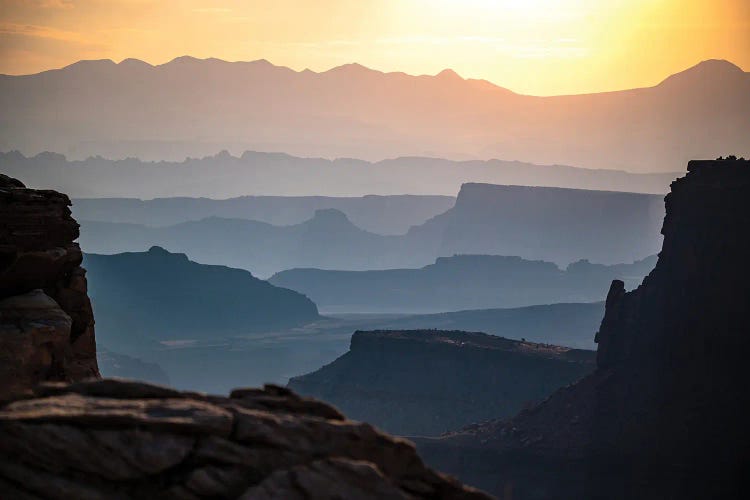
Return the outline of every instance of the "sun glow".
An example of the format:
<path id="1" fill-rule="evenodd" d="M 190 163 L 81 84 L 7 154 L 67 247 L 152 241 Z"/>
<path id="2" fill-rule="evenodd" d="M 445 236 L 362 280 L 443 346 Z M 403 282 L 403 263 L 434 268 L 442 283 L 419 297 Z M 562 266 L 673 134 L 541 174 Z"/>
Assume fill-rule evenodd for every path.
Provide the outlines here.
<path id="1" fill-rule="evenodd" d="M 534 94 L 577 93 L 652 85 L 668 75 L 710 58 L 725 58 L 747 69 L 750 65 L 750 3 L 746 0 L 281 0 L 181 0 L 72 0 L 44 1 L 0 0 L 0 73 L 29 73 L 62 66 L 80 59 L 108 58 L 118 60 L 133 57 L 160 64 L 183 54 L 237 60 L 264 59 L 299 70 L 307 68 L 319 71 L 354 61 L 384 71 L 433 74 L 450 67 L 465 77 L 487 79 L 516 91 Z"/>

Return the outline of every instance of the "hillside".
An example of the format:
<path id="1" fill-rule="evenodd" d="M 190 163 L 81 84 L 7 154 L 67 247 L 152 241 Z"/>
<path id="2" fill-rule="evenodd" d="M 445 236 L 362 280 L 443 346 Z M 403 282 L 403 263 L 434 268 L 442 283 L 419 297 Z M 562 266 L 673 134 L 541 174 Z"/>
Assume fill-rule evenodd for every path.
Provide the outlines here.
<path id="1" fill-rule="evenodd" d="M 419 76 L 375 71 L 354 63 L 318 73 L 307 70 L 299 72 L 264 61 L 232 62 L 183 56 L 157 66 L 129 59 L 117 64 L 110 60 L 80 61 L 64 68 L 25 76 L 0 75 L 0 150 L 21 149 L 25 154 L 56 150 L 80 158 L 98 154 L 106 157 L 179 160 L 229 150 L 281 151 L 300 156 L 361 158 L 371 160 L 416 155 L 465 159 L 498 157 L 545 164 L 559 163 L 590 168 L 615 168 L 642 172 L 679 171 L 689 158 L 717 156 L 728 152 L 749 156 L 750 75 L 728 61 L 708 60 L 670 77 L 654 87 L 584 95 L 541 97 L 519 95 L 485 81 L 464 79 L 453 72 Z"/>
<path id="2" fill-rule="evenodd" d="M 353 334 L 349 352 L 313 373 L 291 379 L 288 386 L 297 392 L 327 401 L 356 419 L 367 421 L 392 433 L 403 435 L 436 435 L 497 416 L 512 416 L 524 406 L 543 399 L 556 389 L 588 374 L 594 368 L 594 352 L 506 339 L 479 333 L 431 330 L 358 332 Z"/>
<path id="3" fill-rule="evenodd" d="M 89 278 L 89 292 L 97 319 L 97 336 L 100 343 L 114 351 L 128 353 L 148 342 L 200 339 L 214 339 L 261 330 L 281 329 L 306 324 L 319 318 L 315 304 L 301 294 L 275 286 L 254 277 L 247 271 L 220 266 L 208 266 L 189 261 L 184 254 L 170 253 L 160 247 L 153 247 L 148 252 L 107 255 L 86 254 L 84 259 Z"/>

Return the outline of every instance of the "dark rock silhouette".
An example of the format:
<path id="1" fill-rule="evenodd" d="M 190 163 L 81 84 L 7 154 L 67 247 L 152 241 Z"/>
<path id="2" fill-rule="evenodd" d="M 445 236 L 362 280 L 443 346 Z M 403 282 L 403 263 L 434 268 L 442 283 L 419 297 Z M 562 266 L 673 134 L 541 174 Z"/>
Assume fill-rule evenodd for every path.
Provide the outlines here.
<path id="1" fill-rule="evenodd" d="M 18 148 L 27 153 L 48 150 L 74 153 L 78 158 L 94 155 L 182 160 L 187 156 L 204 156 L 223 149 L 283 151 L 305 157 L 381 159 L 413 155 L 465 158 L 504 157 L 539 163 L 558 162 L 590 168 L 618 168 L 633 171 L 677 171 L 691 157 L 714 157 L 726 151 L 749 155 L 750 76 L 728 61 L 706 61 L 670 77 L 654 87 L 584 95 L 542 97 L 519 95 L 485 81 L 459 78 L 449 74 L 422 76 L 380 72 L 351 64 L 320 73 L 309 71 L 298 72 L 263 61 L 229 62 L 212 59 L 180 58 L 156 67 L 127 61 L 119 64 L 108 61 L 82 61 L 62 69 L 21 76 L 0 75 L 0 109 L 5 110 L 0 125 L 0 150 Z"/>
<path id="2" fill-rule="evenodd" d="M 147 252 L 106 255 L 86 254 L 85 261 L 90 277 L 90 294 L 98 320 L 99 343 L 116 351 L 130 350 L 139 344 L 168 340 L 197 339 L 214 339 L 263 330 L 293 328 L 319 319 L 316 305 L 299 293 L 275 286 L 254 277 L 247 271 L 220 266 L 210 266 L 192 262 L 183 254 L 170 253 L 159 247 L 153 247 Z"/>
<path id="3" fill-rule="evenodd" d="M 323 309 L 334 312 L 428 312 L 491 308 L 512 308 L 540 304 L 603 301 L 610 283 L 613 279 L 625 279 L 630 288 L 635 287 L 652 268 L 656 260 L 655 256 L 634 263 L 607 266 L 583 261 L 574 262 L 563 271 L 551 262 L 525 260 L 518 257 L 482 255 L 462 255 L 438 258 L 435 263 L 419 269 L 401 269 L 362 271 L 333 271 L 317 269 L 293 269 L 275 274 L 269 279 L 271 283 L 304 293 Z"/>
<path id="4" fill-rule="evenodd" d="M 98 376 L 95 345 L 94 322 L 87 291 L 85 270 L 81 268 L 82 254 L 75 240 L 78 236 L 78 225 L 69 212 L 70 201 L 66 195 L 52 191 L 39 191 L 25 188 L 23 183 L 0 173 L 0 400 L 19 392 L 23 392 L 42 381 L 73 381 Z"/>
<path id="5" fill-rule="evenodd" d="M 502 338 L 480 333 L 432 330 L 392 331 L 358 331 L 353 334 L 349 352 L 313 373 L 291 379 L 288 386 L 299 393 L 325 400 L 356 419 L 370 422 L 392 433 L 403 435 L 436 435 L 494 417 L 514 415 L 525 405 L 542 400 L 556 389 L 579 379 L 594 369 L 594 352 Z"/>
<path id="6" fill-rule="evenodd" d="M 0 408 L 0 494 L 5 498 L 159 498 L 192 499 L 199 498 L 288 499 L 329 498 L 385 498 L 488 499 L 485 495 L 425 467 L 410 442 L 388 436 L 367 424 L 346 420 L 338 411 L 322 403 L 299 397 L 285 389 L 271 385 L 261 389 L 237 389 L 229 398 L 182 392 L 161 386 L 111 379 L 70 384 L 49 384 L 36 387 L 33 397 L 11 401 Z"/>
<path id="7" fill-rule="evenodd" d="M 421 451 L 431 463 L 500 495 L 512 489 L 514 499 L 546 498 L 741 498 L 747 475 L 747 459 L 750 442 L 745 416 L 750 398 L 744 361 L 750 353 L 746 319 L 750 295 L 750 276 L 746 263 L 750 248 L 747 219 L 750 215 L 750 161 L 690 161 L 687 176 L 674 182 L 666 201 L 666 215 L 663 226 L 664 244 L 656 267 L 636 290 L 626 293 L 621 281 L 613 281 L 606 303 L 606 313 L 596 337 L 599 344 L 596 372 L 576 384 L 555 393 L 546 401 L 508 421 L 495 421 L 437 440 L 420 440 Z"/>

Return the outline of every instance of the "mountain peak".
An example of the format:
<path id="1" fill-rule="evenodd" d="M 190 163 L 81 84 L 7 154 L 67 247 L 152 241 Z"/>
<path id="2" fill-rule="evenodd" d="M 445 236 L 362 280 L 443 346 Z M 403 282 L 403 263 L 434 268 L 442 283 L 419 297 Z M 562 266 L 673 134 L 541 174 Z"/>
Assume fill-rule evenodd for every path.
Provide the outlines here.
<path id="1" fill-rule="evenodd" d="M 358 63 L 350 63 L 338 66 L 337 66 L 323 73 L 337 73 L 358 74 L 362 74 L 378 72 L 374 70 L 362 65 Z"/>
<path id="2" fill-rule="evenodd" d="M 729 61 L 721 59 L 709 59 L 701 62 L 687 69 L 669 76 L 658 85 L 673 84 L 677 82 L 685 82 L 685 84 L 692 84 L 703 81 L 714 81 L 728 79 L 748 79 L 746 74 L 741 68 Z"/>
<path id="3" fill-rule="evenodd" d="M 195 57 L 187 55 L 178 56 L 163 65 L 187 64 L 199 62 L 204 61 Z"/>
<path id="4" fill-rule="evenodd" d="M 307 225 L 326 228 L 332 230 L 347 230 L 356 227 L 349 219 L 345 213 L 337 209 L 329 208 L 327 209 L 317 209 L 315 212 L 313 217 L 303 224 Z"/>
<path id="5" fill-rule="evenodd" d="M 350 222 L 346 214 L 338 209 L 330 208 L 325 209 L 319 209 L 315 210 L 313 219 L 326 220 L 340 222 Z"/>
<path id="6" fill-rule="evenodd" d="M 436 75 L 437 78 L 448 79 L 456 79 L 463 80 L 463 78 L 457 73 L 453 70 L 448 68 L 441 71 Z"/>
<path id="7" fill-rule="evenodd" d="M 110 59 L 97 59 L 93 60 L 81 60 L 64 67 L 63 70 L 70 69 L 89 69 L 109 67 L 116 65 L 114 61 Z"/>

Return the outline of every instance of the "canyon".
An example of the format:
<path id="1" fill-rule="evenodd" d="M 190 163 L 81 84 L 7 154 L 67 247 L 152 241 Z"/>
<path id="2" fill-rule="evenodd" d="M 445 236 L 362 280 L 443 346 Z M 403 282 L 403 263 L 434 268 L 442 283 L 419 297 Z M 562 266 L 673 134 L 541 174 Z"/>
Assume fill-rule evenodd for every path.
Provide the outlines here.
<path id="1" fill-rule="evenodd" d="M 415 438 L 427 462 L 503 498 L 525 499 L 626 498 L 660 499 L 739 498 L 745 482 L 750 438 L 744 416 L 749 400 L 744 362 L 750 351 L 746 320 L 750 283 L 746 260 L 750 250 L 750 234 L 747 220 L 750 215 L 750 161 L 740 160 L 690 161 L 687 176 L 674 182 L 666 200 L 666 215 L 663 226 L 664 243 L 656 266 L 637 289 L 626 293 L 622 281 L 613 280 L 606 302 L 606 312 L 596 337 L 598 345 L 596 371 L 575 384 L 557 391 L 545 401 L 509 419 L 489 421 L 440 438 Z"/>
<path id="2" fill-rule="evenodd" d="M 0 217 L 2 236 L 0 310 L 0 497 L 21 499 L 202 498 L 308 498 L 313 497 L 486 499 L 490 497 L 426 467 L 410 442 L 381 433 L 369 424 L 350 421 L 329 405 L 299 396 L 284 388 L 273 386 L 233 390 L 229 397 L 212 396 L 133 381 L 99 378 L 93 322 L 80 249 L 77 244 L 78 226 L 70 213 L 68 197 L 57 192 L 28 189 L 18 180 L 2 175 L 0 179 Z"/>

